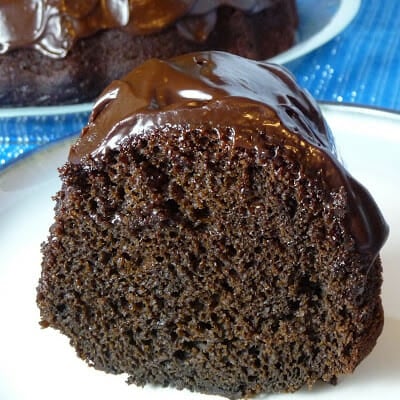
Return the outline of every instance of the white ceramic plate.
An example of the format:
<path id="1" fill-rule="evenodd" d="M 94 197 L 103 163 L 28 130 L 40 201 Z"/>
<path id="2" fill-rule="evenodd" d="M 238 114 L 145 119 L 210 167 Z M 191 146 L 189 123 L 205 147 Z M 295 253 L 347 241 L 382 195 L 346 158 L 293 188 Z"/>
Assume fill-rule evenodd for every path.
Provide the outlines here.
<path id="1" fill-rule="evenodd" d="M 361 4 L 361 0 L 297 0 L 297 5 L 299 16 L 299 25 L 296 44 L 288 50 L 268 60 L 279 64 L 283 64 L 294 60 L 316 49 L 326 43 L 337 35 L 346 28 L 358 12 Z M 0 117 L 14 117 L 31 115 L 38 116 L 49 116 L 59 114 L 63 114 L 83 112 L 89 112 L 92 108 L 92 103 L 85 103 L 74 105 L 38 107 L 8 108 L 0 109 Z"/>
<path id="2" fill-rule="evenodd" d="M 0 173 L 0 345 L 0 399 L 14 400 L 95 399 L 100 400 L 119 399 L 183 399 L 188 400 L 217 398 L 170 389 L 139 388 L 124 384 L 124 377 L 108 375 L 90 368 L 76 357 L 66 338 L 51 329 L 41 330 L 38 325 L 39 315 L 35 302 L 35 292 L 40 270 L 40 244 L 46 237 L 53 214 L 51 197 L 60 186 L 56 170 L 66 159 L 69 143 L 61 142 L 17 163 Z M 391 227 L 391 235 L 383 250 L 384 276 L 383 298 L 385 310 L 385 329 L 372 354 L 363 362 L 352 376 L 341 378 L 337 387 L 321 384 L 311 391 L 305 390 L 290 395 L 271 395 L 267 399 L 287 400 L 310 399 L 320 400 L 332 399 L 353 400 L 400 399 L 400 297 L 398 287 L 400 272 L 398 265 L 400 258 L 400 211 L 398 205 L 400 198 L 400 115 L 360 108 L 325 105 L 323 110 L 334 132 L 342 155 L 352 173 L 371 190 Z"/>

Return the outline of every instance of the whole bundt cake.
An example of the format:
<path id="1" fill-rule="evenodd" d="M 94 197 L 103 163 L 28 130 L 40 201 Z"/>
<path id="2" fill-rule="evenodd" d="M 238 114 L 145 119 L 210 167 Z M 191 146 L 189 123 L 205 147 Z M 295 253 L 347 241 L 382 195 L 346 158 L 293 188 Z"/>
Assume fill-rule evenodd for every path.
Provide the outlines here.
<path id="1" fill-rule="evenodd" d="M 380 295 L 382 279 L 379 252 L 389 231 L 371 195 L 346 171 L 337 158 L 333 140 L 317 105 L 294 81 L 290 74 L 279 66 L 249 60 L 226 53 L 204 52 L 181 56 L 168 61 L 150 60 L 107 88 L 96 102 L 89 122 L 70 151 L 68 162 L 60 169 L 62 188 L 56 195 L 55 220 L 47 242 L 43 244 L 43 262 L 37 297 L 43 327 L 53 327 L 68 336 L 78 355 L 96 368 L 113 374 L 128 373 L 128 383 L 166 385 L 234 398 L 266 392 L 293 391 L 321 380 L 334 383 L 339 376 L 350 373 L 373 348 L 382 329 L 383 313 Z"/>
<path id="2" fill-rule="evenodd" d="M 224 50 L 255 59 L 267 59 L 289 48 L 294 43 L 298 20 L 295 0 L 90 0 L 83 1 L 70 0 L 16 0 L 3 2 L 0 6 L 0 106 L 66 104 L 76 103 L 93 100 L 112 80 L 120 77 L 149 58 L 167 58 L 188 52 L 203 50 Z"/>

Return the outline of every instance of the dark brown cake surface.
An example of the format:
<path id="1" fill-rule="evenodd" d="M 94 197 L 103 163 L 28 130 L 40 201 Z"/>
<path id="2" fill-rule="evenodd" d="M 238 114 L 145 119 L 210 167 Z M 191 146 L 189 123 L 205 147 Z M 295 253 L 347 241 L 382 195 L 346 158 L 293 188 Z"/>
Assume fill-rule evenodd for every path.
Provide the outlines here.
<path id="1" fill-rule="evenodd" d="M 244 1 L 156 0 L 123 0 L 76 2 L 64 0 L 16 0 L 0 7 L 0 105 L 34 105 L 69 104 L 93 100 L 109 82 L 122 76 L 151 57 L 168 58 L 191 51 L 208 50 L 224 50 L 255 59 L 266 59 L 289 48 L 293 44 L 297 25 L 296 5 L 294 0 L 248 0 Z"/>
<path id="2" fill-rule="evenodd" d="M 382 278 L 379 251 L 387 236 L 387 226 L 369 193 L 349 175 L 337 160 L 332 138 L 314 101 L 297 86 L 290 75 L 279 67 L 217 52 L 205 52 L 178 57 L 169 61 L 151 60 L 108 87 L 96 103 L 89 123 L 70 152 L 69 162 L 61 169 L 62 187 L 56 197 L 56 213 L 49 239 L 43 246 L 43 263 L 37 298 L 43 326 L 56 328 L 69 337 L 79 356 L 96 368 L 112 373 L 128 373 L 130 383 L 166 385 L 235 398 L 266 392 L 293 391 L 321 380 L 334 383 L 339 376 L 351 372 L 373 348 L 382 329 L 383 319 L 380 291 Z"/>

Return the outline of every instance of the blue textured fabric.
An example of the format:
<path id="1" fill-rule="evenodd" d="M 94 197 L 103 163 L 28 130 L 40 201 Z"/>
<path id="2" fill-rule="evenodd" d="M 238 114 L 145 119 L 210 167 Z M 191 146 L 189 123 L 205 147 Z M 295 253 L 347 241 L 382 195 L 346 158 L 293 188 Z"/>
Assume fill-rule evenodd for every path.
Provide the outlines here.
<path id="1" fill-rule="evenodd" d="M 357 104 L 400 111 L 400 0 L 363 0 L 358 14 L 349 26 L 335 38 L 320 48 L 305 56 L 286 65 L 295 75 L 300 85 L 304 87 L 318 100 Z"/>
<path id="2" fill-rule="evenodd" d="M 301 86 L 307 89 L 317 100 L 356 104 L 400 111 L 400 0 L 363 0 L 358 14 L 348 27 L 330 42 L 310 53 L 286 65 L 293 73 Z M 0 117 L 0 170 L 19 156 L 38 149 L 44 145 L 79 132 L 87 120 L 88 113 L 77 113 L 73 114 L 23 117 Z M 337 7 L 338 1 L 325 0 L 327 13 L 332 12 L 332 7 Z M 312 0 L 298 0 L 299 8 L 304 2 Z"/>
<path id="3" fill-rule="evenodd" d="M 48 144 L 70 136 L 79 132 L 88 120 L 89 112 L 82 112 L 78 113 L 62 114 L 39 116 L 30 116 L 8 117 L 0 118 L 0 170 L 18 157 L 38 149 L 43 146 Z"/>

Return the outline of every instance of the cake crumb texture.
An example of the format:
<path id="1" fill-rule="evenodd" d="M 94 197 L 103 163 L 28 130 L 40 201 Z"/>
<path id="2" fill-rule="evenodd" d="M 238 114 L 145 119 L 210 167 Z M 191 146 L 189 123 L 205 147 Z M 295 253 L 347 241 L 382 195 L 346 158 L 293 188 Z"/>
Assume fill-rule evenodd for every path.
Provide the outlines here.
<path id="1" fill-rule="evenodd" d="M 321 175 L 311 176 L 286 147 L 271 145 L 260 153 L 219 141 L 221 135 L 229 138 L 229 128 L 200 126 L 162 129 L 127 139 L 119 150 L 109 150 L 101 159 L 88 158 L 83 164 L 67 163 L 60 171 L 64 186 L 56 196 L 56 216 L 47 242 L 43 244 L 43 268 L 37 295 L 43 326 L 52 326 L 68 336 L 78 355 L 97 369 L 115 374 L 128 373 L 130 383 L 138 385 L 153 384 L 221 395 L 233 399 L 269 392 L 292 392 L 305 385 L 312 386 L 316 381 L 335 382 L 337 378 L 352 371 L 374 346 L 384 324 L 380 295 L 381 265 L 379 257 L 359 252 L 346 224 L 348 210 L 347 195 L 343 188 L 330 189 Z"/>

